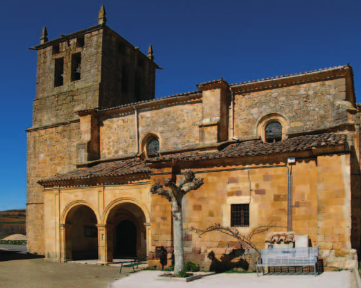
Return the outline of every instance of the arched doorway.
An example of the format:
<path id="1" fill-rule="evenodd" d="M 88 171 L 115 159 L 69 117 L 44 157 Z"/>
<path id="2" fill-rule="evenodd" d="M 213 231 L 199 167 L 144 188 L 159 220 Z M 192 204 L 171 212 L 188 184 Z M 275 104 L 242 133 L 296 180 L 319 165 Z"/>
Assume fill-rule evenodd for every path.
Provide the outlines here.
<path id="1" fill-rule="evenodd" d="M 107 219 L 107 227 L 113 227 L 107 230 L 108 250 L 112 251 L 112 255 L 114 259 L 141 257 L 146 257 L 146 229 L 144 224 L 146 221 L 144 213 L 140 207 L 132 203 L 121 203 L 112 208 L 109 213 Z"/>
<path id="2" fill-rule="evenodd" d="M 98 259 L 98 240 L 97 219 L 95 214 L 92 209 L 85 205 L 78 205 L 70 210 L 66 218 L 66 224 L 68 227 L 65 234 L 66 242 L 66 259 L 79 260 Z"/>
<path id="3" fill-rule="evenodd" d="M 128 220 L 122 220 L 116 227 L 116 236 L 115 234 L 116 241 L 114 249 L 114 258 L 118 258 L 118 257 L 122 258 L 129 257 L 136 257 L 137 255 L 136 247 L 137 241 L 137 229 L 135 225 L 132 221 Z"/>

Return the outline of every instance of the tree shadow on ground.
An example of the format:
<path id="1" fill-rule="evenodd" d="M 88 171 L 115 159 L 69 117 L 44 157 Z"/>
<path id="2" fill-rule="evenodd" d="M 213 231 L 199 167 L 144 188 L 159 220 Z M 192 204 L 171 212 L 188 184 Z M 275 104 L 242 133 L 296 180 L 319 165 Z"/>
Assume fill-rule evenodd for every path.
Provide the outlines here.
<path id="1" fill-rule="evenodd" d="M 244 270 L 248 270 L 249 268 L 249 264 L 246 260 L 241 258 L 236 261 L 231 261 L 240 256 L 244 255 L 245 250 L 243 249 L 233 249 L 230 253 L 226 254 L 223 254 L 220 259 L 220 260 L 216 257 L 214 252 L 212 251 L 208 254 L 208 258 L 211 260 L 211 264 L 209 270 L 211 271 L 215 271 L 216 273 L 220 273 L 236 268 L 241 268 Z"/>
<path id="2" fill-rule="evenodd" d="M 12 251 L 6 250 L 0 250 L 0 262 L 4 261 L 19 260 L 23 260 L 39 258 L 45 258 L 45 256 L 41 255 L 39 255 L 23 253 L 20 251 L 10 250 Z"/>

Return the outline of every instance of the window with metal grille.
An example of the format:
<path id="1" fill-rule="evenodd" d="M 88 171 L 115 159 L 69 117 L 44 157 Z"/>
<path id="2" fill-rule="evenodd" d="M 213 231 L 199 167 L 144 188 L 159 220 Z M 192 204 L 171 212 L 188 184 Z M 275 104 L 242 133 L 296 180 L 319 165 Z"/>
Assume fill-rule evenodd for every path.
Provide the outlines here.
<path id="1" fill-rule="evenodd" d="M 159 152 L 159 141 L 156 137 L 152 137 L 154 138 L 151 138 L 147 145 L 147 156 L 150 157 L 158 156 Z"/>
<path id="2" fill-rule="evenodd" d="M 271 143 L 277 142 L 282 140 L 282 127 L 280 123 L 278 122 L 272 122 L 268 124 L 265 129 L 265 134 L 266 142 Z"/>
<path id="3" fill-rule="evenodd" d="M 231 227 L 249 227 L 249 204 L 231 204 Z"/>

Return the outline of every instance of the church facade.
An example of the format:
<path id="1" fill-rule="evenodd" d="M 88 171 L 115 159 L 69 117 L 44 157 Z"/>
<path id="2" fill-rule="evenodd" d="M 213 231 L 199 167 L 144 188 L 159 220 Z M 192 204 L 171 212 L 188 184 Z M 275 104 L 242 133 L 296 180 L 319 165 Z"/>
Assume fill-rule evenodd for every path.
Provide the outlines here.
<path id="1" fill-rule="evenodd" d="M 193 229 L 204 229 L 217 223 L 248 235 L 255 229 L 273 223 L 275 227 L 254 235 L 252 241 L 259 248 L 264 248 L 266 235 L 270 231 L 292 232 L 309 237 L 309 246 L 318 246 L 325 265 L 346 267 L 360 247 L 361 235 L 361 210 L 359 148 L 359 111 L 354 90 L 352 68 L 348 65 L 230 85 L 223 79 L 198 84 L 195 91 L 155 99 L 155 71 L 160 68 L 154 61 L 152 46 L 145 55 L 106 25 L 105 10 L 101 8 L 98 25 L 49 41 L 44 27 L 40 45 L 30 48 L 38 52 L 36 97 L 33 106 L 33 126 L 27 130 L 27 220 L 28 251 L 44 255 L 53 261 L 66 261 L 79 259 L 97 259 L 104 264 L 120 257 L 148 257 L 150 265 L 160 265 L 156 253 L 158 246 L 167 249 L 170 266 L 173 250 L 173 229 L 171 208 L 168 200 L 149 192 L 153 183 L 161 183 L 168 178 L 179 179 L 188 168 L 205 181 L 200 189 L 188 193 L 183 200 L 185 258 L 198 263 L 207 270 L 213 258 L 221 259 L 241 246 L 235 239 L 221 233 L 211 232 L 199 237 Z"/>

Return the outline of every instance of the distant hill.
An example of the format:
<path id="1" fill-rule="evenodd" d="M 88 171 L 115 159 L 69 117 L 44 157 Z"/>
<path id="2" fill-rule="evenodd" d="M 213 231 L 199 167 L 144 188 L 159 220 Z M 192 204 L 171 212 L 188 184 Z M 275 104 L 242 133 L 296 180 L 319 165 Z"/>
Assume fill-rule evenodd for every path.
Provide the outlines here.
<path id="1" fill-rule="evenodd" d="M 16 209 L 12 210 L 0 211 L 0 234 L 16 234 L 14 233 L 25 234 L 26 232 L 26 227 L 25 229 L 26 221 L 26 210 L 24 209 Z"/>

